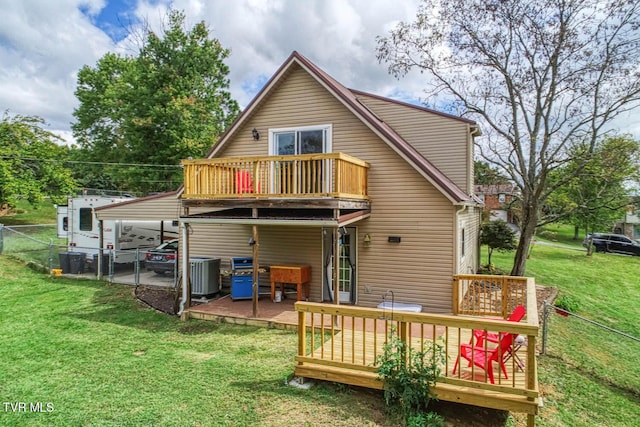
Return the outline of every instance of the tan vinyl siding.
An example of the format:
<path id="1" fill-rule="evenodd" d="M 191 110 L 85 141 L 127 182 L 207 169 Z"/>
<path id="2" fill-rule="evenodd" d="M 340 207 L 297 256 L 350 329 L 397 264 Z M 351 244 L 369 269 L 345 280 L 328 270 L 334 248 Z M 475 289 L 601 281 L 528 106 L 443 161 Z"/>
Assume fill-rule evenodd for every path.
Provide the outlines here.
<path id="1" fill-rule="evenodd" d="M 251 116 L 223 152 L 216 154 L 221 157 L 268 154 L 268 129 L 328 124 L 332 125 L 333 152 L 343 152 L 369 162 L 369 191 L 372 202 L 371 218 L 352 225 L 358 227 L 358 280 L 357 303 L 363 306 L 378 306 L 386 290 L 393 290 L 396 302 L 421 304 L 426 312 L 451 312 L 451 290 L 454 271 L 454 225 L 456 208 L 422 176 L 384 142 L 379 138 L 321 85 L 297 66 L 280 85 Z M 321 297 L 322 245 L 320 228 L 288 227 L 260 227 L 260 260 L 261 264 L 282 263 L 303 263 L 312 265 L 312 284 L 311 299 L 318 302 Z M 193 250 L 227 257 L 251 254 L 247 241 L 251 227 L 210 226 L 203 235 L 202 225 L 194 225 L 194 232 L 190 237 Z M 466 126 L 450 126 L 462 141 L 467 141 Z M 451 137 L 449 128 L 436 120 L 437 133 Z M 262 136 L 258 142 L 251 139 L 251 131 L 255 126 Z M 372 241 L 369 247 L 363 247 L 362 238 L 367 233 L 371 235 Z M 387 243 L 388 236 L 401 236 L 401 243 Z M 423 121 L 420 125 L 424 133 L 425 125 Z"/>
<path id="2" fill-rule="evenodd" d="M 168 220 L 176 220 L 180 217 L 181 209 L 181 202 L 174 193 L 168 195 L 157 197 L 153 196 L 147 199 L 145 198 L 139 200 L 135 199 L 130 202 L 125 202 L 114 205 L 110 207 L 96 210 L 97 217 L 101 220 L 131 220 L 135 221 Z"/>
<path id="3" fill-rule="evenodd" d="M 379 152 L 373 156 L 362 153 L 354 155 L 372 163 L 369 185 L 372 202 L 371 217 L 358 225 L 359 240 L 358 305 L 375 306 L 381 302 L 383 294 L 388 290 L 393 290 L 395 301 L 421 304 L 425 310 L 432 312 L 451 312 L 451 277 L 453 270 L 453 246 L 452 241 L 454 208 L 441 194 L 413 169 L 407 167 L 406 163 L 382 144 L 378 144 Z M 371 244 L 364 248 L 362 241 L 364 234 L 371 235 Z M 400 236 L 401 243 L 388 243 L 388 236 Z"/>
<path id="4" fill-rule="evenodd" d="M 365 126 L 355 117 L 334 97 L 328 94 L 324 88 L 301 69 L 296 67 L 282 84 L 277 91 L 270 96 L 265 104 L 261 106 L 240 130 L 235 138 L 218 157 L 224 157 L 258 155 L 268 155 L 269 144 L 268 137 L 268 130 L 272 129 L 331 124 L 333 125 L 333 152 L 342 151 L 336 147 L 336 138 L 340 139 L 349 134 L 355 125 L 361 129 Z M 258 129 L 261 135 L 260 140 L 254 141 L 250 135 L 253 128 Z M 368 140 L 360 141 L 366 143 L 371 142 L 372 134 L 368 134 Z"/>
<path id="5" fill-rule="evenodd" d="M 311 290 L 310 301 L 321 301 L 322 242 L 320 229 L 312 227 L 258 226 L 259 244 L 259 265 L 264 266 L 282 264 L 290 264 L 311 265 Z M 192 224 L 192 232 L 189 238 L 190 256 L 201 256 L 221 258 L 221 269 L 229 269 L 231 257 L 251 257 L 253 253 L 252 247 L 248 245 L 248 240 L 252 233 L 252 227 L 244 225 L 214 224 Z M 269 288 L 269 278 L 268 273 L 260 276 L 261 293 L 266 293 Z M 225 278 L 222 283 L 224 288 L 229 288 L 230 284 L 229 278 Z"/>
<path id="6" fill-rule="evenodd" d="M 469 194 L 472 192 L 469 175 L 473 171 L 468 169 L 469 160 L 473 158 L 469 135 L 469 124 L 450 118 L 418 109 L 408 107 L 389 101 L 363 95 L 357 97 L 372 111 L 385 122 L 391 126 L 396 132 L 442 172 L 459 187 Z"/>

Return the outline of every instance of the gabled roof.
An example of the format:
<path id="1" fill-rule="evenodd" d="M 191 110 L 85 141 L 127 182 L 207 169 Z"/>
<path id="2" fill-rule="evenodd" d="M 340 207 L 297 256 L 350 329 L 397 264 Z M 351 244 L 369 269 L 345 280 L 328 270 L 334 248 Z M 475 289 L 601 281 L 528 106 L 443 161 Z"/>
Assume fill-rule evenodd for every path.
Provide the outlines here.
<path id="1" fill-rule="evenodd" d="M 298 65 L 304 69 L 330 93 L 334 95 L 338 100 L 403 158 L 451 201 L 456 204 L 475 203 L 472 196 L 467 194 L 405 140 L 392 128 L 367 107 L 359 101 L 358 94 L 364 95 L 364 92 L 353 91 L 345 87 L 301 54 L 294 51 L 240 115 L 221 137 L 219 141 L 208 154 L 207 158 L 215 157 L 231 140 L 231 136 L 250 118 L 252 114 L 277 86 L 279 81 L 286 76 L 292 67 Z M 415 106 L 409 108 L 416 108 L 467 123 L 472 127 L 476 126 L 475 122 L 462 118 Z M 400 105 L 410 105 L 394 101 Z"/>

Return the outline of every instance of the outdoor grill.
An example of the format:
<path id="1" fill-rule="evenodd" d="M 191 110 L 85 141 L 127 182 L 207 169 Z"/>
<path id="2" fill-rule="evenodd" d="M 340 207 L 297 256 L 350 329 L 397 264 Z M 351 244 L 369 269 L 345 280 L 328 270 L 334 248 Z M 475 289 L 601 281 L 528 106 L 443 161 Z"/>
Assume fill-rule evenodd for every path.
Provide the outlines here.
<path id="1" fill-rule="evenodd" d="M 233 300 L 242 299 L 251 299 L 253 296 L 253 257 L 235 257 L 231 259 L 231 297 Z"/>

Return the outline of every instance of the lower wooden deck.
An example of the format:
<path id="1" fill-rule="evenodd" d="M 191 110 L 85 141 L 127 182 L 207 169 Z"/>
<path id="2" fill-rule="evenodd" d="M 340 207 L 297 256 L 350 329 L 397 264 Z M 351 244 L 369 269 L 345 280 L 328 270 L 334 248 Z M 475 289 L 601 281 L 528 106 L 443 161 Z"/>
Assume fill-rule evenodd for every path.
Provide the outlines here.
<path id="1" fill-rule="evenodd" d="M 383 383 L 377 376 L 376 359 L 384 353 L 384 346 L 390 336 L 395 336 L 412 348 L 428 353 L 438 346 L 440 372 L 433 390 L 436 399 L 528 414 L 528 425 L 534 425 L 539 405 L 535 346 L 538 332 L 538 325 L 470 316 L 461 316 L 420 313 L 391 313 L 378 309 L 367 309 L 355 307 L 336 307 L 314 303 L 300 302 L 295 305 L 299 315 L 298 324 L 299 347 L 295 370 L 297 376 L 343 383 L 377 389 L 383 389 Z M 470 343 L 474 329 L 520 337 L 513 349 L 515 357 L 510 354 L 501 355 L 505 365 L 506 375 L 502 372 L 498 363 L 493 363 L 494 383 L 490 381 L 484 367 L 471 364 L 459 356 L 461 343 Z M 494 345 L 488 343 L 485 352 L 490 352 Z M 458 368 L 454 374 L 454 366 L 460 357 Z"/>
<path id="2" fill-rule="evenodd" d="M 489 384 L 484 370 L 474 365 L 470 366 L 465 359 L 461 359 L 458 369 L 453 373 L 459 349 L 460 342 L 466 343 L 470 341 L 471 335 L 470 331 L 448 330 L 449 336 L 447 340 L 440 330 L 436 329 L 437 335 L 426 334 L 424 339 L 412 339 L 411 347 L 420 351 L 428 351 L 435 343 L 443 346 L 443 351 L 447 356 L 444 364 L 440 365 L 441 375 L 433 389 L 437 399 L 530 414 L 537 414 L 538 402 L 533 393 L 526 393 L 526 359 L 519 354 L 525 346 L 517 348 L 515 359 L 507 355 L 508 359 L 506 363 L 507 377 L 503 375 L 498 366 L 494 364 L 495 384 Z M 337 382 L 377 389 L 383 389 L 383 384 L 378 378 L 375 366 L 376 357 L 383 354 L 386 334 L 363 331 L 334 329 L 334 334 L 322 343 L 317 343 L 313 352 L 307 357 L 298 357 L 295 375 L 302 377 Z M 352 335 L 344 338 L 344 334 Z"/>
<path id="3" fill-rule="evenodd" d="M 392 328 L 402 333 L 405 340 L 413 347 L 422 350 L 436 343 L 442 345 L 446 356 L 441 372 L 433 391 L 440 400 L 528 414 L 528 425 L 534 425 L 539 406 L 535 349 L 538 330 L 536 324 L 492 324 L 484 318 L 469 316 L 391 313 L 378 310 L 285 300 L 278 304 L 261 298 L 257 317 L 252 317 L 252 304 L 250 300 L 232 301 L 229 297 L 190 308 L 183 314 L 184 318 L 195 318 L 249 325 L 291 329 L 297 329 L 299 340 L 294 373 L 300 377 L 330 381 L 382 390 L 383 384 L 377 378 L 375 358 L 383 353 L 383 346 Z M 461 343 L 469 343 L 473 329 L 499 330 L 520 334 L 527 337 L 528 343 L 520 347 L 516 353 L 521 361 L 520 367 L 513 358 L 506 363 L 507 379 L 500 372 L 499 366 L 494 365 L 495 384 L 490 384 L 483 369 L 468 365 L 465 360 L 461 360 L 461 369 L 452 374 Z"/>

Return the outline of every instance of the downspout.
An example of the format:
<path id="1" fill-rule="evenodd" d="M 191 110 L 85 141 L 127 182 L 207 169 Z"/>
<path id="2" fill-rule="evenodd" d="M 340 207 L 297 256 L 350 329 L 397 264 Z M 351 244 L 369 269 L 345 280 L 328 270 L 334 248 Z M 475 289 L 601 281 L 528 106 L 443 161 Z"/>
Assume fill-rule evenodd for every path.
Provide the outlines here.
<path id="1" fill-rule="evenodd" d="M 477 231 L 478 233 L 478 237 L 476 240 L 477 244 L 476 253 L 476 262 L 474 274 L 478 272 L 481 266 L 481 237 L 480 235 L 482 231 L 483 219 L 483 208 L 478 209 L 478 227 Z"/>

